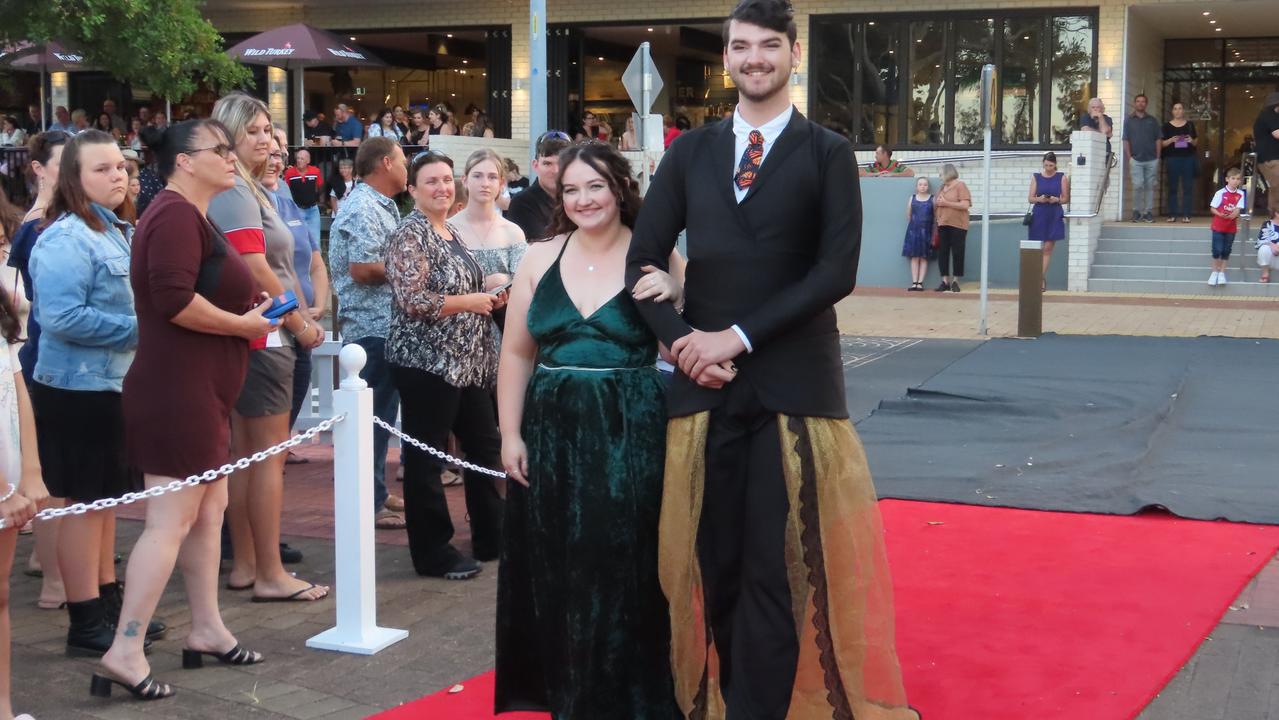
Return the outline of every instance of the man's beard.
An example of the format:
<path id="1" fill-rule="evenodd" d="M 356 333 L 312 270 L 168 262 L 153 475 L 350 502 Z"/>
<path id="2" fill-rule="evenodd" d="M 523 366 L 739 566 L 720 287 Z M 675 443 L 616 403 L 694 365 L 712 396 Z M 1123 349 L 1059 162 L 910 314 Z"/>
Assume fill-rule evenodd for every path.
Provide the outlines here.
<path id="1" fill-rule="evenodd" d="M 774 97 L 780 92 L 785 92 L 790 73 L 788 68 L 786 72 L 782 72 L 780 67 L 774 67 L 773 72 L 775 76 L 773 84 L 765 88 L 762 93 L 751 92 L 746 89 L 747 85 L 744 81 L 746 77 L 745 73 L 741 71 L 734 72 L 730 71 L 730 76 L 733 80 L 741 97 L 751 102 L 762 103 Z"/>

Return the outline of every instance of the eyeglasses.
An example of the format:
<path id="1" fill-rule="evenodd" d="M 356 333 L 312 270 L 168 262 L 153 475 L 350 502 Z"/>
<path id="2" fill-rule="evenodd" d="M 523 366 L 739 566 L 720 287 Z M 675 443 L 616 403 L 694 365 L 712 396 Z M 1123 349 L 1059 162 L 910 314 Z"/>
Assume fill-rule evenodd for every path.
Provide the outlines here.
<path id="1" fill-rule="evenodd" d="M 192 155 L 207 151 L 212 151 L 220 157 L 226 159 L 233 155 L 235 149 L 231 145 L 223 143 L 218 145 L 202 148 L 198 148 L 187 151 L 183 154 Z"/>
<path id="2" fill-rule="evenodd" d="M 282 160 L 285 156 L 283 153 L 269 153 L 269 157 L 272 159 L 280 159 Z"/>

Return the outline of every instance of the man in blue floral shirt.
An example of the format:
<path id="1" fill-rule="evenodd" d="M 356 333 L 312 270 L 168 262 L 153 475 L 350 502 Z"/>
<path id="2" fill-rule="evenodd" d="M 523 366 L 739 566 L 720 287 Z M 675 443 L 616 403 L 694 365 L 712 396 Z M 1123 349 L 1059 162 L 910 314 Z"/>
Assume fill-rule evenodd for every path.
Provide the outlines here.
<path id="1" fill-rule="evenodd" d="M 391 423 L 397 415 L 399 400 L 385 353 L 393 302 L 391 289 L 386 281 L 385 262 L 389 238 L 399 224 L 400 214 L 393 197 L 406 189 L 407 169 L 404 152 L 393 139 L 373 138 L 361 144 L 356 156 L 354 170 L 359 182 L 343 200 L 330 229 L 330 271 L 338 300 L 338 324 L 344 342 L 359 344 L 366 351 L 367 361 L 361 376 L 373 390 L 375 414 Z M 377 528 L 404 528 L 403 499 L 389 494 L 385 482 L 385 469 L 389 435 L 384 429 L 374 428 L 374 506 Z"/>

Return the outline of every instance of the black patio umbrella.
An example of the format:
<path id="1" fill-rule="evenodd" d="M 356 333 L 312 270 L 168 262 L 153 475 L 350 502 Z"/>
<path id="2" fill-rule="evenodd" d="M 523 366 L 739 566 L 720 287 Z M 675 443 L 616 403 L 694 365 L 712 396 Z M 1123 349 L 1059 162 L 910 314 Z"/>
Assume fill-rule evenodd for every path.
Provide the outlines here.
<path id="1" fill-rule="evenodd" d="M 298 70 L 298 141 L 303 137 L 302 118 L 304 101 L 303 70 L 308 67 L 379 67 L 387 64 L 366 50 L 348 42 L 336 34 L 301 23 L 271 29 L 257 34 L 227 50 L 228 55 L 242 63 L 272 66 L 290 70 Z"/>
<path id="2" fill-rule="evenodd" d="M 52 41 L 42 44 L 35 44 L 26 42 L 0 50 L 0 63 L 14 69 L 40 72 L 40 98 L 42 130 L 47 130 L 50 113 L 46 107 L 45 88 L 45 77 L 48 72 L 69 72 L 91 69 L 83 64 L 83 56 L 75 51 L 69 50 L 57 42 Z"/>

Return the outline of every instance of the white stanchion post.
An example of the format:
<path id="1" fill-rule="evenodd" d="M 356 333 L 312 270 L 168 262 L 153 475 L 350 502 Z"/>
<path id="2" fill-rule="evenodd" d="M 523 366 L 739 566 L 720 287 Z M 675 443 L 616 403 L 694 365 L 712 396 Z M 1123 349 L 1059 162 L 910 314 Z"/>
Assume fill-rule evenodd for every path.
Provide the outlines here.
<path id="1" fill-rule="evenodd" d="M 333 428 L 335 482 L 334 486 L 336 577 L 336 626 L 307 640 L 306 647 L 367 655 L 372 655 L 408 636 L 407 630 L 378 627 L 376 623 L 376 586 L 372 492 L 373 418 L 373 392 L 359 376 L 367 360 L 365 350 L 357 344 L 349 344 L 340 351 L 339 360 L 342 376 L 340 387 L 334 394 L 334 410 L 336 414 L 346 413 L 346 419 Z"/>

